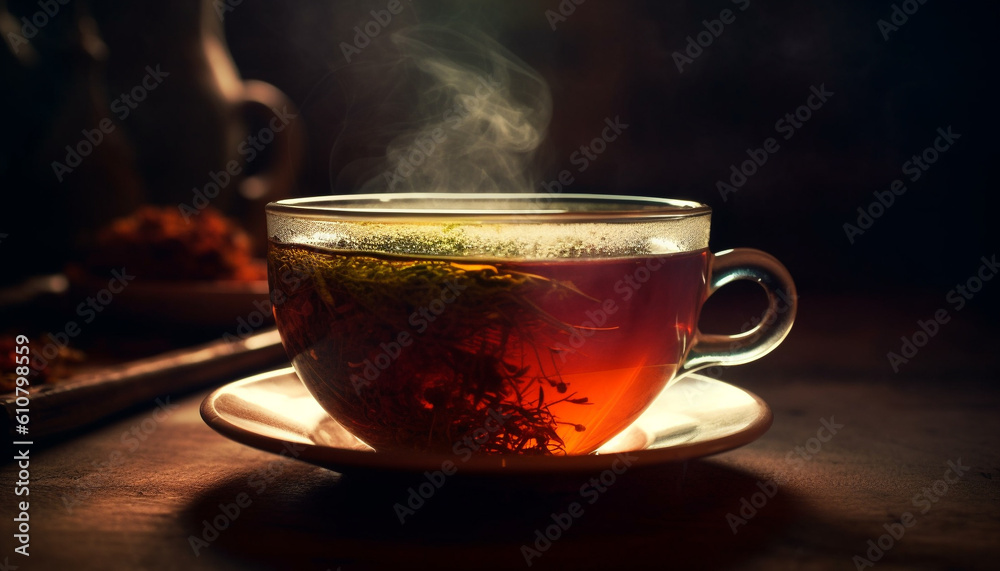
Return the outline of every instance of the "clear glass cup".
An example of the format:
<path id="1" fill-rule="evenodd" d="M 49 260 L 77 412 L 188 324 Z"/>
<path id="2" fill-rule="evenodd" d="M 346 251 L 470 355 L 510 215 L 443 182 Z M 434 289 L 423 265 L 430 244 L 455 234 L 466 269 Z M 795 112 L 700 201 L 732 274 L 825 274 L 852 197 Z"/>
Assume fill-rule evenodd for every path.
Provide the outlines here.
<path id="1" fill-rule="evenodd" d="M 444 452 L 458 454 L 587 454 L 597 449 L 636 419 L 675 377 L 706 367 L 747 363 L 773 350 L 790 331 L 796 310 L 796 291 L 790 275 L 776 259 L 758 250 L 738 249 L 712 254 L 708 249 L 711 209 L 695 202 L 654 198 L 574 194 L 432 194 L 330 196 L 287 200 L 268 204 L 268 272 L 276 324 L 296 372 L 320 404 L 353 434 L 380 452 Z M 705 335 L 696 328 L 702 304 L 716 289 L 735 280 L 754 280 L 766 290 L 769 305 L 759 326 L 736 335 Z"/>

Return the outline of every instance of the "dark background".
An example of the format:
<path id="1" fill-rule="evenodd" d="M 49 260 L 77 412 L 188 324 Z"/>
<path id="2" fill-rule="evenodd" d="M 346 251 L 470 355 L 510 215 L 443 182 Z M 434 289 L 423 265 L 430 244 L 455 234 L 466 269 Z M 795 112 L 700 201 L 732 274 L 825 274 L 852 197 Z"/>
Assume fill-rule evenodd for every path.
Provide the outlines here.
<path id="1" fill-rule="evenodd" d="M 553 31 L 544 15 L 561 1 L 404 1 L 406 8 L 391 27 L 430 22 L 490 33 L 549 80 L 554 116 L 539 164 L 546 181 L 567 167 L 572 152 L 598 134 L 606 117 L 619 117 L 631 126 L 567 191 L 667 196 L 702 201 L 713 207 L 712 250 L 756 246 L 786 263 L 801 294 L 794 330 L 775 352 L 746 366 L 705 371 L 760 395 L 775 413 L 772 431 L 753 445 L 714 458 L 632 472 L 540 562 L 555 568 L 610 568 L 679 562 L 678 567 L 843 568 L 940 477 L 951 459 L 975 466 L 896 546 L 881 564 L 902 568 L 995 568 L 997 527 L 997 324 L 1000 280 L 993 279 L 960 311 L 944 298 L 957 283 L 965 283 L 996 250 L 997 3 L 927 0 L 887 42 L 877 26 L 902 0 L 829 1 L 756 0 L 681 74 L 670 57 L 734 2 L 727 0 L 587 0 Z M 74 558 L 121 567 L 289 567 L 289 562 L 322 569 L 379 561 L 506 566 L 534 526 L 565 506 L 567 495 L 529 481 L 453 484 L 405 529 L 397 527 L 387 504 L 423 475 L 392 489 L 362 473 L 340 476 L 297 462 L 283 463 L 282 485 L 270 487 L 200 562 L 180 545 L 246 487 L 245 479 L 281 461 L 211 434 L 196 413 L 202 394 L 193 395 L 121 469 L 95 468 L 120 449 L 119 435 L 141 419 L 127 416 L 43 451 L 33 485 L 32 525 L 42 567 L 63 568 Z M 0 0 L 0 236 L 0 285 L 64 268 L 95 228 L 142 200 L 175 207 L 213 169 L 227 109 L 197 95 L 203 84 L 177 66 L 197 51 L 200 9 L 218 24 L 211 0 L 69 1 L 31 43 L 37 57 L 29 64 L 9 51 L 8 35 L 21 17 L 39 11 L 39 0 Z M 379 74 L 390 38 L 381 34 L 348 66 L 339 46 L 389 1 L 243 1 L 225 16 L 225 40 L 242 77 L 278 85 L 300 111 L 308 146 L 296 192 L 305 195 L 355 191 L 344 175 L 349 164 L 382 154 L 384 132 L 410 111 L 393 75 Z M 199 331 L 188 319 L 169 327 L 163 311 L 153 320 L 99 318 L 76 343 L 94 364 L 163 352 L 235 331 L 232 315 Z M 116 121 L 117 135 L 62 184 L 49 166 L 102 117 L 94 113 L 158 62 L 175 74 L 126 120 Z M 805 102 L 812 86 L 824 86 L 835 95 L 736 193 L 723 202 L 715 184 L 774 132 L 776 120 Z M 937 129 L 950 127 L 963 138 L 851 245 L 842 228 L 900 177 L 903 163 L 933 143 Z M 73 292 L 59 303 L 28 305 L 9 321 L 0 307 L 0 325 L 44 343 L 42 332 L 58 331 L 87 293 Z M 733 332 L 764 307 L 751 308 L 734 285 L 711 297 L 698 325 L 703 332 Z M 782 489 L 738 536 L 731 534 L 725 517 L 773 477 Z M 802 471 L 789 467 L 788 453 L 809 441 L 827 417 L 846 425 Z M 941 309 L 950 316 L 931 343 L 899 368 L 889 358 Z M 66 513 L 59 496 L 81 490 L 95 494 L 78 511 Z M 207 313 L 209 303 L 192 295 L 193 313 Z M 113 305 L 126 313 L 127 294 Z M 227 196 L 212 203 L 227 209 Z"/>
<path id="2" fill-rule="evenodd" d="M 981 258 L 995 253 L 996 81 L 995 27 L 1000 11 L 997 3 L 928 1 L 885 41 L 876 21 L 892 15 L 893 2 L 800 2 L 751 0 L 745 12 L 728 0 L 711 2 L 587 0 L 552 31 L 544 11 L 558 9 L 559 2 L 404 2 L 405 9 L 388 27 L 430 22 L 484 29 L 548 79 L 553 99 L 553 120 L 543 153 L 546 181 L 569 166 L 570 153 L 599 134 L 604 118 L 620 116 L 630 127 L 567 191 L 665 196 L 702 201 L 714 207 L 713 250 L 747 245 L 771 252 L 787 265 L 803 291 L 890 292 L 908 290 L 943 297 L 951 287 L 975 274 Z M 101 176 L 59 185 L 49 166 L 89 123 L 82 119 L 75 131 L 56 122 L 81 96 L 74 75 L 79 55 L 67 47 L 76 14 L 91 13 L 109 50 L 97 79 L 112 87 L 133 81 L 143 55 L 183 48 L 183 36 L 171 47 L 168 20 L 141 16 L 150 3 L 70 2 L 33 41 L 40 57 L 28 67 L 0 49 L 2 103 L 6 115 L 0 149 L 0 186 L 3 196 L 0 254 L 5 263 L 1 281 L 14 282 L 30 274 L 59 270 L 74 253 L 72 239 L 88 226 L 82 202 L 104 212 L 116 209 Z M 306 195 L 353 191 L 337 181 L 338 172 L 352 160 L 378 154 L 379 140 L 365 137 L 380 128 L 379 89 L 358 80 L 360 70 L 378 63 L 388 31 L 346 65 L 340 46 L 386 2 L 245 2 L 225 14 L 225 37 L 243 79 L 264 79 L 282 89 L 300 109 L 309 142 L 297 194 Z M 736 193 L 723 202 L 715 184 L 774 132 L 775 121 L 805 102 L 813 85 L 835 93 L 791 139 Z M 850 244 L 843 228 L 901 173 L 902 164 L 933 143 L 937 129 L 951 127 L 963 137 L 862 235 Z M 737 18 L 680 74 L 671 55 L 728 7 Z M 138 108 L 131 119 L 118 122 L 127 146 L 150 134 L 140 130 L 143 113 L 157 113 L 181 124 L 194 121 L 193 111 Z M 36 2 L 7 1 L 15 20 L 39 10 Z M 170 11 L 195 10 L 197 2 L 170 3 Z M 192 140 L 175 140 L 163 148 L 184 149 Z M 148 201 L 171 203 L 172 199 L 151 195 Z"/>

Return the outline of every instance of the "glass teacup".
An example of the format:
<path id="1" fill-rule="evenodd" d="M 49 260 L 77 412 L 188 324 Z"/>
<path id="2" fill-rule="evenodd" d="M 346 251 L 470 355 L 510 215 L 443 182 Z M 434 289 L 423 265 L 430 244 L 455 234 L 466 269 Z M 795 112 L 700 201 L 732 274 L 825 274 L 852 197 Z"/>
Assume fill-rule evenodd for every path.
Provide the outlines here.
<path id="1" fill-rule="evenodd" d="M 709 252 L 710 208 L 699 203 L 668 199 L 572 194 L 391 194 L 320 197 L 281 201 L 268 205 L 268 272 L 276 321 L 285 347 L 301 380 L 324 408 L 358 438 L 380 452 L 409 451 L 472 454 L 588 454 L 632 423 L 677 376 L 712 365 L 734 365 L 757 359 L 776 347 L 791 329 L 795 313 L 795 287 L 785 268 L 775 258 L 754 249 Z M 741 279 L 757 281 L 768 294 L 769 306 L 760 326 L 739 335 L 704 335 L 696 328 L 702 303 L 720 286 Z"/>

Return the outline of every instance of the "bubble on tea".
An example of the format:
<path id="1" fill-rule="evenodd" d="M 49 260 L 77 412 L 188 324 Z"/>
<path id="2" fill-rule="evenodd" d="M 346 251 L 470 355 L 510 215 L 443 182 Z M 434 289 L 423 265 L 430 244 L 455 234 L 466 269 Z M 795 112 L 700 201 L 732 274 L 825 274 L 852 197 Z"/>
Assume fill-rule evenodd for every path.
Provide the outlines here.
<path id="1" fill-rule="evenodd" d="M 466 223 L 437 219 L 418 224 L 375 221 L 361 224 L 352 221 L 316 220 L 285 218 L 271 219 L 268 234 L 278 242 L 303 244 L 326 249 L 434 256 L 475 256 L 485 258 L 515 258 L 535 260 L 555 260 L 567 258 L 610 258 L 681 253 L 707 248 L 710 222 L 708 215 L 682 218 L 617 224 L 580 223 L 542 224 L 515 221 L 499 223 Z"/>

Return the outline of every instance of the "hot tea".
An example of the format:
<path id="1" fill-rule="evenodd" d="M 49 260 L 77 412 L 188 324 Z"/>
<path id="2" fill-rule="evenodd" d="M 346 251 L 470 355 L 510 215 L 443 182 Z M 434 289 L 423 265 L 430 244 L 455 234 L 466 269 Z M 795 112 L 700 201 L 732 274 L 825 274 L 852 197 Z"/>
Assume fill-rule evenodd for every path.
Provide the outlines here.
<path id="1" fill-rule="evenodd" d="M 673 377 L 691 345 L 706 286 L 709 252 L 703 249 L 660 256 L 544 260 L 490 259 L 403 256 L 331 250 L 271 241 L 268 262 L 275 317 L 286 348 L 297 371 L 320 403 L 352 433 L 378 451 L 410 451 L 454 453 L 581 454 L 593 451 L 633 421 Z"/>

